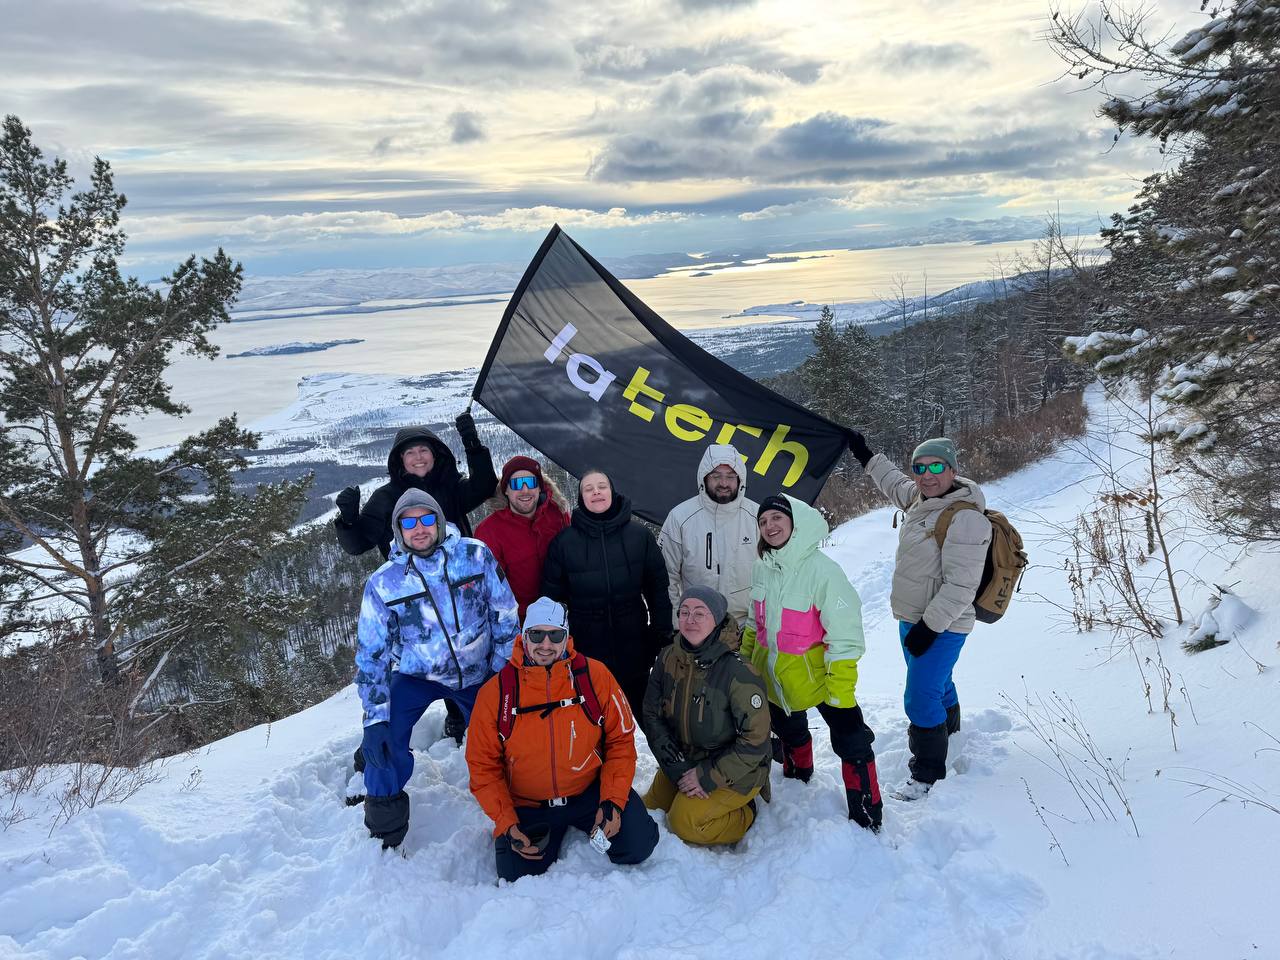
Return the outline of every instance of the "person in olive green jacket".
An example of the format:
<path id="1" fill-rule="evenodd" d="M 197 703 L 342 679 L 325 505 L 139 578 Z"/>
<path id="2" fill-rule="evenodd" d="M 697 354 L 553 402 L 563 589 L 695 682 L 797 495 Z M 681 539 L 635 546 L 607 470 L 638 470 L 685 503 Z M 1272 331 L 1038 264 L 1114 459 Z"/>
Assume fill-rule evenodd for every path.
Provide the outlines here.
<path id="1" fill-rule="evenodd" d="M 644 729 L 660 767 L 644 800 L 647 808 L 667 811 L 669 828 L 686 843 L 702 845 L 729 844 L 740 840 L 756 820 L 755 797 L 767 788 L 771 757 L 769 743 L 770 724 L 763 683 L 757 672 L 727 647 L 721 631 L 726 629 L 727 601 L 711 587 L 696 586 L 684 591 L 677 608 L 678 638 L 662 650 L 650 676 L 643 707 Z M 729 622 L 729 632 L 736 632 L 736 622 Z"/>
<path id="2" fill-rule="evenodd" d="M 783 776 L 808 782 L 813 772 L 813 748 L 805 711 L 815 706 L 830 728 L 832 749 L 841 759 L 850 820 L 876 832 L 882 824 L 883 809 L 873 748 L 874 734 L 866 723 L 856 699 L 858 661 L 864 651 L 860 598 L 838 564 L 818 549 L 830 531 L 818 510 L 787 495 L 775 495 L 762 500 L 758 514 L 759 542 L 751 592 L 751 616 L 743 637 L 740 654 L 764 676 L 768 691 L 772 727 L 780 742 Z"/>

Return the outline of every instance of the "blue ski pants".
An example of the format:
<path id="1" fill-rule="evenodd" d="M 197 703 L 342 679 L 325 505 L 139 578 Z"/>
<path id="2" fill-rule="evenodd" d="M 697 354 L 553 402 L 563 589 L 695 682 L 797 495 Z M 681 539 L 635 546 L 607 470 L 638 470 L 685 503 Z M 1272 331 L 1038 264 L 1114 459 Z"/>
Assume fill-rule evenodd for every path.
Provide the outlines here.
<path id="1" fill-rule="evenodd" d="M 947 722 L 947 710 L 958 703 L 958 696 L 952 674 L 967 635 L 946 630 L 938 636 L 922 657 L 916 657 L 908 652 L 904 642 L 902 647 L 907 669 L 904 703 L 905 711 L 910 722 L 918 727 L 927 728 L 939 726 Z M 900 643 L 904 640 L 913 623 L 900 621 Z"/>
<path id="2" fill-rule="evenodd" d="M 443 698 L 458 705 L 468 721 L 481 684 L 459 690 L 431 681 L 397 672 L 391 677 L 389 695 L 389 719 L 392 755 L 390 767 L 378 768 L 366 763 L 364 773 L 366 792 L 369 797 L 392 797 L 399 793 L 408 781 L 414 768 L 414 758 L 409 745 L 413 727 L 431 704 Z"/>

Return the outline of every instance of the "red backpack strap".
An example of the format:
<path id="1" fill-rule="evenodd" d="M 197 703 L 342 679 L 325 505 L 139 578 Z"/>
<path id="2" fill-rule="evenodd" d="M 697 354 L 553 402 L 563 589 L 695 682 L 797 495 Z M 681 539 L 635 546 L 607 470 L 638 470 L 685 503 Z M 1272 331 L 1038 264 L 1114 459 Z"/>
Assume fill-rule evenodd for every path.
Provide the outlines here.
<path id="1" fill-rule="evenodd" d="M 500 741 L 505 742 L 510 736 L 514 727 L 519 687 L 519 672 L 512 663 L 508 662 L 499 672 L 499 702 L 497 722 Z"/>
<path id="2" fill-rule="evenodd" d="M 603 726 L 604 712 L 594 689 L 589 670 L 589 662 L 583 654 L 575 652 L 570 664 L 572 679 L 575 691 L 582 699 L 582 707 L 585 713 L 592 723 L 598 726 Z"/>

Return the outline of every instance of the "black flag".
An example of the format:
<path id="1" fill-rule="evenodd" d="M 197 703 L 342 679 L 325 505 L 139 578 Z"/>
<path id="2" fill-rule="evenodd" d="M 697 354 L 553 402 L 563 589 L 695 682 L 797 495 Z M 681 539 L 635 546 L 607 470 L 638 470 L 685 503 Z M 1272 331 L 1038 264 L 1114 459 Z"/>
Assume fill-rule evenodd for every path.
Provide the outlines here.
<path id="1" fill-rule="evenodd" d="M 731 442 L 744 457 L 750 497 L 757 500 L 780 491 L 812 503 L 847 444 L 843 429 L 765 387 L 699 348 L 658 316 L 556 225 L 548 234 L 511 298 L 474 387 L 473 397 L 531 445 L 577 476 L 590 467 L 605 470 L 639 515 L 660 524 L 672 507 L 697 493 L 696 471 L 707 445 Z"/>

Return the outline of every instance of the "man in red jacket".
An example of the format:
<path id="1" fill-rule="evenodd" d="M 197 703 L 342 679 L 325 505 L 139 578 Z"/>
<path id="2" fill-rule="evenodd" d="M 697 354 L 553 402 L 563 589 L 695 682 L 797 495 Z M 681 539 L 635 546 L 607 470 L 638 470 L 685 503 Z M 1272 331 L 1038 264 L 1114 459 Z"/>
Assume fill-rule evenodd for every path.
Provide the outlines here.
<path id="1" fill-rule="evenodd" d="M 558 501 L 558 491 L 544 478 L 538 462 L 526 456 L 516 456 L 507 461 L 502 470 L 498 493 L 507 501 L 507 508 L 493 513 L 476 527 L 475 536 L 486 544 L 497 560 L 517 601 L 522 621 L 528 607 L 540 594 L 542 570 L 550 542 L 568 523 L 568 515 Z"/>

